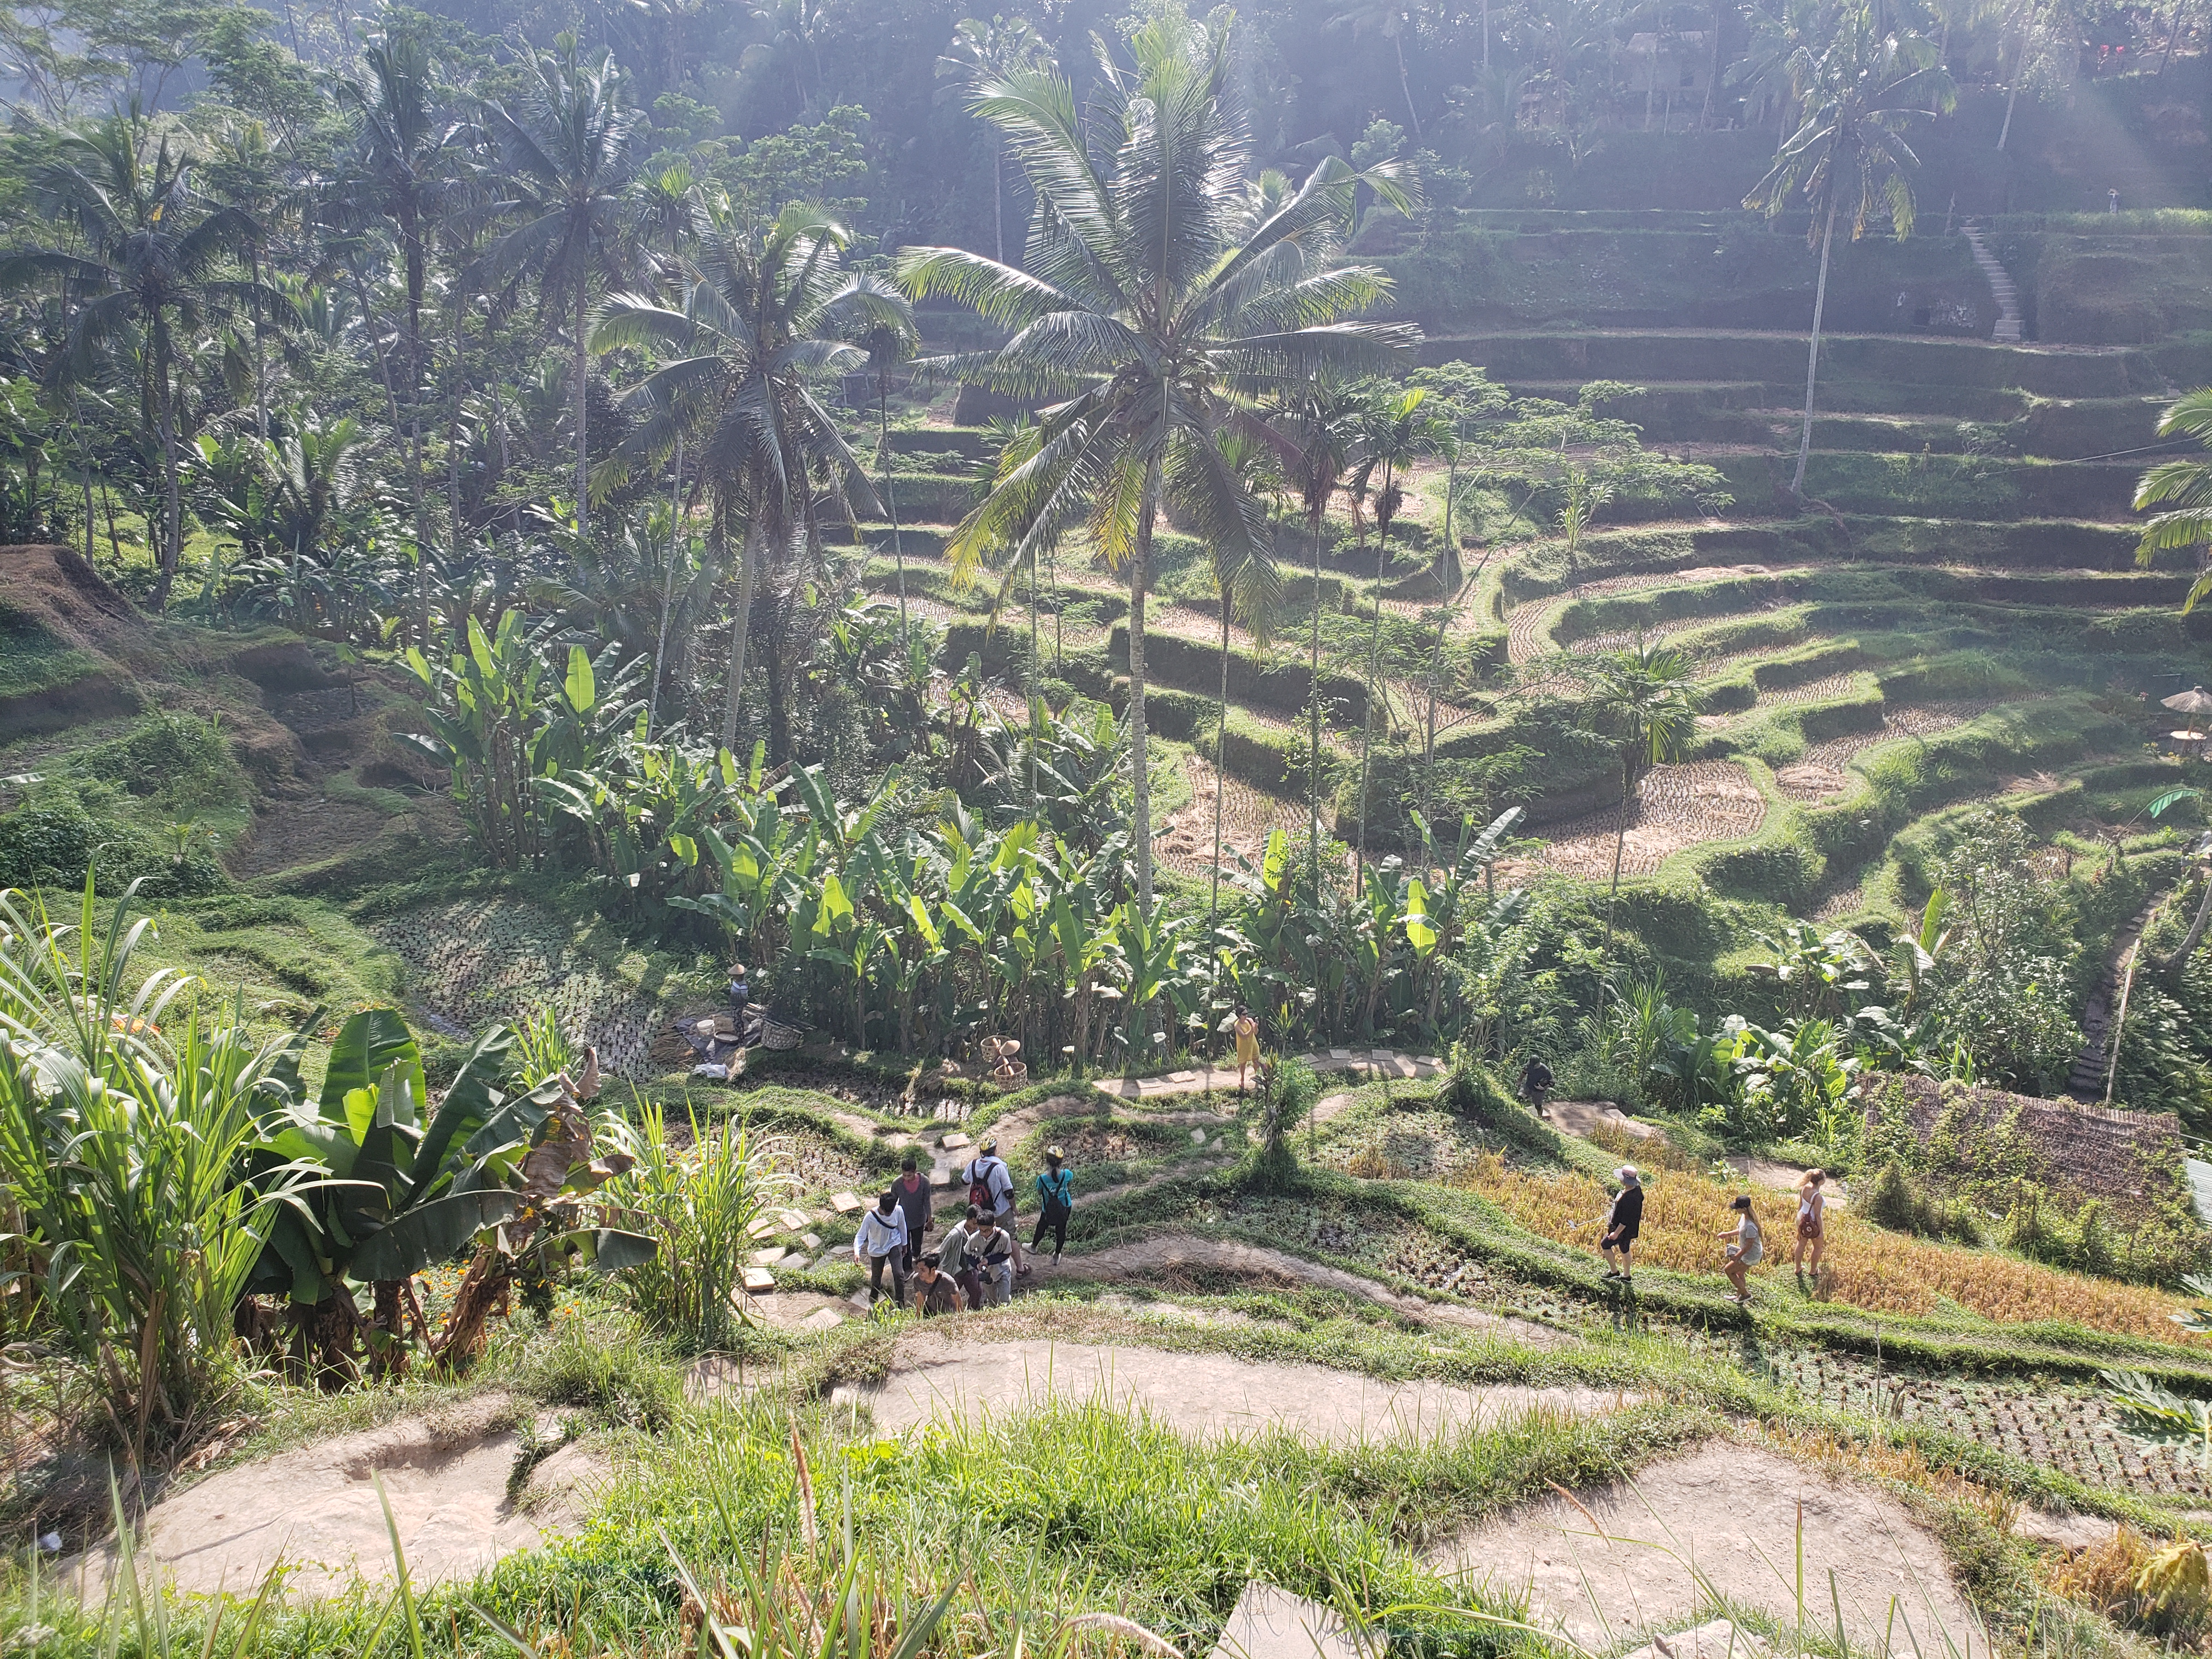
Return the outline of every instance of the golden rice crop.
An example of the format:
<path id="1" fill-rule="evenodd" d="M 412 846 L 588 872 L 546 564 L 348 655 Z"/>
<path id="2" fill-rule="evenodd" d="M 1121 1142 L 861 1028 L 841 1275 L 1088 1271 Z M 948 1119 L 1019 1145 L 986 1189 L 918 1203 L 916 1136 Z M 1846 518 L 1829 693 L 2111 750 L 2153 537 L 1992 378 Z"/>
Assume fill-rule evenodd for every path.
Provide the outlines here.
<path id="1" fill-rule="evenodd" d="M 1891 1233 L 1834 1206 L 1826 1215 L 1825 1292 L 1828 1298 L 1866 1310 L 1910 1316 L 1936 1314 L 1950 1303 L 1990 1321 L 2009 1324 L 2059 1318 L 2113 1334 L 2179 1345 L 2197 1345 L 2171 1322 L 2175 1301 L 2154 1291 L 2038 1265 L 2013 1257 Z M 1636 1259 L 1638 1265 L 1717 1276 L 1725 1243 L 1714 1235 L 1734 1220 L 1727 1207 L 1732 1191 L 1702 1176 L 1656 1169 L 1650 1173 Z M 1493 1157 L 1481 1160 L 1461 1179 L 1530 1231 L 1562 1243 L 1594 1247 L 1609 1196 L 1597 1181 L 1578 1175 L 1547 1176 L 1513 1170 Z M 1753 1212 L 1765 1237 L 1765 1257 L 1753 1279 L 1790 1273 L 1789 1258 L 1795 1242 L 1795 1196 L 1786 1193 L 1753 1191 Z"/>

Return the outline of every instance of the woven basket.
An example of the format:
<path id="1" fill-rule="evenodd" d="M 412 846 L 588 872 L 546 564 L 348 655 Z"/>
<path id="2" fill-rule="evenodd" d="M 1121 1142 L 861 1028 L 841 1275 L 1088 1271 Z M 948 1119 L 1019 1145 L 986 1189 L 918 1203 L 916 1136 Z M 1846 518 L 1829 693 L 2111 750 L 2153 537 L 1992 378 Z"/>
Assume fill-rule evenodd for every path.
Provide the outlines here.
<path id="1" fill-rule="evenodd" d="M 1026 1086 L 1028 1079 L 1028 1066 L 1024 1061 L 1006 1061 L 993 1070 L 989 1080 L 1003 1091 L 1011 1091 Z"/>
<path id="2" fill-rule="evenodd" d="M 771 1018 L 763 1019 L 762 1045 L 769 1050 L 783 1051 L 796 1048 L 801 1042 L 803 1034 L 799 1029 L 784 1024 Z"/>

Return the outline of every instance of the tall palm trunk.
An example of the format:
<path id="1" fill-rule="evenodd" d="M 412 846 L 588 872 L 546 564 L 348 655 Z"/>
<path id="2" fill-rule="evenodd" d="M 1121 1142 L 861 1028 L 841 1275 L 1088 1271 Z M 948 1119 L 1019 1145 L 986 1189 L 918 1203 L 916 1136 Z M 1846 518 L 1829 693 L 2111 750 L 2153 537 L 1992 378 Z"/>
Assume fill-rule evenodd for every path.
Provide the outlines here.
<path id="1" fill-rule="evenodd" d="M 741 553 L 739 597 L 734 619 L 721 738 L 722 747 L 733 749 L 736 744 L 757 570 L 761 541 L 757 512 L 750 513 Z M 726 544 L 727 503 L 717 507 L 717 544 Z"/>
<path id="2" fill-rule="evenodd" d="M 157 310 L 155 319 L 156 396 L 159 434 L 164 458 L 164 509 L 163 543 L 156 585 L 151 599 L 155 611 L 165 611 L 173 581 L 180 567 L 182 542 L 179 467 L 171 362 L 170 337 L 166 320 Z"/>
<path id="3" fill-rule="evenodd" d="M 1387 574 L 1389 517 L 1378 510 L 1377 544 L 1378 555 L 1373 605 L 1373 618 L 1361 750 L 1358 839 L 1355 860 L 1355 889 L 1364 883 L 1365 849 L 1368 829 L 1368 804 L 1372 737 L 1380 689 L 1379 672 L 1382 613 L 1382 588 Z M 1392 469 L 1385 465 L 1382 489 L 1386 496 L 1394 486 Z"/>
<path id="4" fill-rule="evenodd" d="M 1322 772 L 1321 759 L 1320 640 L 1322 563 L 1321 537 L 1326 501 L 1309 510 L 1308 518 L 1312 543 L 1314 586 L 1310 630 L 1309 705 L 1310 738 L 1309 787 L 1310 805 L 1310 845 L 1313 893 L 1317 902 L 1320 888 L 1319 799 Z"/>
<path id="5" fill-rule="evenodd" d="M 574 324 L 575 337 L 574 357 L 577 503 L 578 529 L 587 528 L 589 455 L 587 440 L 587 350 L 588 263 L 580 264 L 577 279 Z"/>
<path id="6" fill-rule="evenodd" d="M 994 138 L 994 205 L 995 258 L 1002 264 L 1006 262 L 1003 228 L 1003 164 L 1004 138 Z"/>
<path id="7" fill-rule="evenodd" d="M 1832 188 L 1827 207 L 1808 349 L 1806 392 L 1799 450 L 1790 489 L 1792 495 L 1802 496 L 1808 464 L 1814 416 L 1818 359 L 1833 231 L 1838 201 L 1836 189 Z"/>
<path id="8" fill-rule="evenodd" d="M 1414 137 L 1417 141 L 1423 137 L 1420 123 L 1411 94 L 1408 76 L 1403 53 L 1402 40 L 1393 36 L 1402 94 L 1406 102 Z"/>
<path id="9" fill-rule="evenodd" d="M 1216 751 L 1213 760 L 1215 776 L 1213 824 L 1213 846 L 1209 906 L 1208 953 L 1214 964 L 1212 979 L 1218 989 L 1218 957 L 1212 942 L 1218 924 L 1220 873 L 1223 842 L 1227 694 L 1229 687 L 1230 641 L 1230 597 L 1225 586 L 1221 594 L 1221 639 L 1219 690 L 1217 708 Z"/>
<path id="10" fill-rule="evenodd" d="M 684 445 L 680 434 L 675 445 L 671 504 L 671 537 L 665 573 L 660 617 L 653 668 L 653 682 L 649 693 L 646 736 L 649 742 L 656 729 L 658 703 L 662 687 L 666 647 L 672 606 L 672 592 L 679 550 L 682 544 L 682 487 Z"/>
<path id="11" fill-rule="evenodd" d="M 890 455 L 888 447 L 888 374 L 878 376 L 879 410 L 879 454 L 883 473 L 884 506 L 890 526 L 896 573 L 900 620 L 900 641 L 902 656 L 908 651 L 908 613 L 900 524 L 896 506 Z"/>
<path id="12" fill-rule="evenodd" d="M 1160 463 L 1157 458 L 1146 460 L 1130 572 L 1128 728 L 1133 791 L 1133 835 L 1138 883 L 1139 919 L 1148 927 L 1153 915 L 1153 856 L 1146 701 L 1146 597 L 1161 475 Z M 1132 1063 L 1146 1052 L 1149 1033 L 1149 1006 L 1133 999 L 1129 1012 L 1129 1059 Z"/>

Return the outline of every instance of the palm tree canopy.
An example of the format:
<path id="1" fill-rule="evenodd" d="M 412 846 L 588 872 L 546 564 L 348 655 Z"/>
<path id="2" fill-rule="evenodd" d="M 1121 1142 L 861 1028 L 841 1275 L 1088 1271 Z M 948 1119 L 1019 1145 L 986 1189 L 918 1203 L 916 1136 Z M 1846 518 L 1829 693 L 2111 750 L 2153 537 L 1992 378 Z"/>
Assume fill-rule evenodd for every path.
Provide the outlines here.
<path id="1" fill-rule="evenodd" d="M 2148 567 L 2160 550 L 2203 548 L 2212 544 L 2212 459 L 2182 457 L 2159 462 L 2144 471 L 2132 502 L 2136 511 L 2152 513 L 2142 532 L 2137 550 L 2138 563 Z M 2188 438 L 2212 450 L 2212 388 L 2199 388 L 2184 394 L 2162 416 L 2157 431 L 2161 438 Z M 2184 612 L 2192 610 L 2212 589 L 2212 567 L 2201 571 L 2185 601 Z"/>
<path id="2" fill-rule="evenodd" d="M 1767 173 L 1744 198 L 1746 207 L 1777 215 L 1796 197 L 1811 207 L 1808 246 L 1818 245 L 1832 204 L 1849 222 L 1854 241 L 1886 210 L 1899 240 L 1910 235 L 1916 208 L 1908 180 L 1919 161 L 1904 137 L 1911 128 L 1955 106 L 1955 90 L 1933 43 L 1915 33 L 1881 33 L 1867 10 L 1849 5 L 1824 28 L 1793 43 L 1781 64 L 1801 104 L 1800 125 L 1783 144 Z"/>
<path id="3" fill-rule="evenodd" d="M 959 248 L 915 248 L 901 256 L 898 274 L 911 295 L 955 297 L 1012 332 L 998 351 L 945 363 L 962 378 L 1028 398 L 1071 394 L 1031 429 L 988 500 L 958 530 L 949 550 L 957 567 L 1000 545 L 1018 560 L 1082 520 L 1109 562 L 1119 567 L 1136 546 L 1140 507 L 1165 474 L 1194 530 L 1240 561 L 1264 539 L 1263 514 L 1224 462 L 1212 440 L 1231 398 L 1263 395 L 1314 374 L 1377 368 L 1419 338 L 1412 325 L 1349 320 L 1388 293 L 1388 277 L 1370 266 L 1316 268 L 1284 281 L 1278 251 L 1306 244 L 1334 251 L 1360 179 L 1406 203 L 1411 188 L 1395 169 L 1358 173 L 1340 160 L 1326 160 L 1263 222 L 1249 226 L 1249 141 L 1222 94 L 1228 73 L 1227 29 L 1162 12 L 1132 36 L 1133 70 L 1102 56 L 1103 85 L 1080 116 L 1068 81 L 1048 70 L 1022 70 L 977 87 L 971 107 L 1000 127 L 1038 198 L 1024 270 Z"/>
<path id="4" fill-rule="evenodd" d="M 595 349 L 649 345 L 663 355 L 658 367 L 623 397 L 636 424 L 593 478 L 595 495 L 669 454 L 680 437 L 696 451 L 701 469 L 763 519 L 759 531 L 775 543 L 811 515 L 814 480 L 865 512 L 879 510 L 867 477 L 809 383 L 821 374 L 865 367 L 867 353 L 844 337 L 879 328 L 910 339 L 915 325 L 905 298 L 878 276 L 844 270 L 841 257 L 850 238 L 842 225 L 814 209 L 793 204 L 761 236 L 725 224 L 708 238 L 680 306 L 670 307 L 644 295 L 615 295 L 603 307 L 592 339 Z"/>
<path id="5" fill-rule="evenodd" d="M 640 117 L 617 97 L 618 72 L 610 53 L 593 64 L 580 58 L 574 35 L 559 36 L 555 52 L 533 58 L 531 81 L 520 98 L 490 109 L 487 117 L 513 194 L 496 210 L 523 221 L 493 246 L 489 264 L 501 276 L 530 268 L 540 272 L 545 295 L 556 297 L 586 281 L 594 263 L 621 264 L 627 191 L 635 165 L 633 138 Z"/>
<path id="6" fill-rule="evenodd" d="M 1702 701 L 1692 663 L 1686 652 L 1640 638 L 1633 646 L 1591 656 L 1577 667 L 1589 685 L 1589 716 L 1621 745 L 1625 763 L 1655 766 L 1679 757 L 1687 747 Z"/>

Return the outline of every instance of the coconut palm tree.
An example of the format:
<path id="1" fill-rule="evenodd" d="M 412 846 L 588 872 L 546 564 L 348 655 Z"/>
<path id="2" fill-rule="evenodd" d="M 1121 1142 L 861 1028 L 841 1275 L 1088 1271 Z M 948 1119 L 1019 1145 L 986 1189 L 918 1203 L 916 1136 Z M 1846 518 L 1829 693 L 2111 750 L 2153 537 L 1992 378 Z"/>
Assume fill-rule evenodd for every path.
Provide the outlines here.
<path id="1" fill-rule="evenodd" d="M 617 295 L 607 301 L 592 338 L 596 349 L 651 344 L 664 355 L 660 366 L 623 398 L 639 422 L 601 467 L 597 486 L 611 489 L 643 465 L 656 466 L 684 439 L 713 496 L 716 563 L 726 566 L 726 540 L 732 523 L 744 527 L 721 735 L 725 747 L 737 740 L 754 600 L 764 559 L 787 564 L 820 553 L 818 514 L 823 508 L 879 510 L 865 471 L 808 383 L 815 374 L 861 367 L 866 354 L 843 337 L 875 325 L 914 331 L 908 303 L 882 279 L 842 270 L 847 230 L 817 210 L 793 204 L 762 235 L 726 224 L 707 237 L 680 307 L 667 307 L 648 295 Z M 769 672 L 769 753 L 776 764 L 789 757 L 785 690 L 774 663 Z"/>
<path id="2" fill-rule="evenodd" d="M 532 55 L 530 80 L 520 97 L 494 107 L 487 116 L 510 194 L 497 210 L 524 221 L 496 242 L 487 258 L 491 269 L 504 275 L 533 270 L 541 283 L 541 305 L 550 310 L 559 295 L 573 307 L 573 400 L 579 526 L 587 524 L 590 476 L 587 421 L 589 305 L 594 279 L 626 275 L 634 261 L 627 190 L 634 168 L 632 138 L 639 117 L 618 96 L 619 73 L 610 53 L 592 64 L 580 58 L 575 36 L 563 33 L 550 54 Z"/>
<path id="3" fill-rule="evenodd" d="M 1169 494 L 1194 532 L 1239 561 L 1264 549 L 1268 530 L 1262 505 L 1241 487 L 1213 443 L 1235 398 L 1260 395 L 1316 373 L 1376 367 L 1419 338 L 1413 326 L 1348 321 L 1388 292 L 1388 278 L 1372 267 L 1341 267 L 1283 282 L 1270 258 L 1282 246 L 1340 236 L 1359 174 L 1341 161 L 1324 160 L 1285 205 L 1256 229 L 1243 231 L 1249 143 L 1225 96 L 1230 68 L 1226 20 L 1201 25 L 1164 9 L 1130 37 L 1133 69 L 1102 56 L 1101 81 L 1081 112 L 1066 79 L 1027 68 L 978 88 L 973 107 L 1004 131 L 1038 199 L 1024 270 L 959 248 L 914 248 L 902 255 L 898 270 L 910 294 L 960 299 L 1012 333 L 1002 348 L 959 366 L 969 379 L 1029 397 L 1066 393 L 1024 436 L 987 498 L 957 529 L 948 547 L 957 566 L 1004 546 L 1018 560 L 1082 520 L 1103 558 L 1130 579 L 1128 724 L 1134 787 L 1139 919 L 1150 925 L 1153 886 L 1146 712 L 1146 582 L 1157 514 Z M 1380 180 L 1404 199 L 1395 174 Z"/>
<path id="4" fill-rule="evenodd" d="M 1839 216 L 1847 218 L 1853 241 L 1885 210 L 1900 242 L 1911 234 L 1916 204 L 1907 177 L 1919 164 L 1904 136 L 1913 125 L 1953 108 L 1956 95 L 1933 44 L 1917 33 L 1881 33 L 1867 10 L 1847 5 L 1826 31 L 1795 46 L 1784 66 L 1801 108 L 1799 126 L 1784 143 L 1768 171 L 1743 202 L 1773 218 L 1796 198 L 1808 209 L 1808 246 L 1818 246 L 1820 255 L 1808 349 L 1806 395 L 1798 455 L 1790 491 L 1802 496 L 1809 450 L 1825 295 L 1834 231 Z"/>
<path id="5" fill-rule="evenodd" d="M 1370 403 L 1364 412 L 1358 439 L 1360 461 L 1354 473 L 1354 487 L 1363 493 L 1372 488 L 1377 533 L 1377 561 L 1372 594 L 1373 617 L 1361 750 L 1356 872 L 1364 876 L 1371 750 L 1376 707 L 1384 699 L 1380 665 L 1383 587 L 1388 575 L 1390 528 L 1404 503 L 1403 477 L 1418 460 L 1437 453 L 1452 440 L 1449 423 L 1428 405 L 1429 392 L 1424 387 L 1389 390 Z"/>
<path id="6" fill-rule="evenodd" d="M 1403 47 L 1406 37 L 1417 33 L 1417 9 L 1402 0 L 1360 0 L 1358 3 L 1329 19 L 1331 27 L 1350 27 L 1356 36 L 1374 31 L 1391 44 L 1395 53 L 1398 76 L 1415 140 L 1422 137 L 1421 124 L 1412 95 Z"/>
<path id="7" fill-rule="evenodd" d="M 1607 915 L 1607 943 L 1609 950 L 1624 854 L 1626 820 L 1641 771 L 1680 757 L 1692 734 L 1702 698 L 1695 681 L 1693 665 L 1686 653 L 1639 638 L 1633 646 L 1590 656 L 1577 665 L 1589 689 L 1584 711 L 1617 744 L 1622 765 L 1622 793 L 1617 817 L 1616 841 Z"/>
<path id="8" fill-rule="evenodd" d="M 210 209 L 191 186 L 193 155 L 185 141 L 165 133 L 156 140 L 139 117 L 118 115 L 64 137 L 32 179 L 32 193 L 42 212 L 76 230 L 78 246 L 31 246 L 0 260 L 0 289 L 58 276 L 72 307 L 61 370 L 70 380 L 88 380 L 104 359 L 130 362 L 137 374 L 141 418 L 158 434 L 164 478 L 162 537 L 153 606 L 164 609 L 182 556 L 180 361 L 206 322 L 254 304 L 280 304 L 279 295 L 253 280 L 242 267 L 260 234 L 253 217 L 234 206 Z"/>
<path id="9" fill-rule="evenodd" d="M 951 39 L 935 64 L 942 100 L 1000 80 L 1016 70 L 1049 68 L 1054 60 L 1049 45 L 1027 19 L 994 15 L 988 20 L 969 17 L 957 24 Z M 1004 263 L 1006 257 L 1003 217 L 1005 139 L 994 137 L 993 148 L 994 258 Z"/>
<path id="10" fill-rule="evenodd" d="M 2143 528 L 2137 551 L 2137 563 L 2148 568 L 2159 551 L 2183 547 L 2195 550 L 2198 560 L 2198 574 L 2184 602 L 2184 613 L 2192 610 L 2212 589 L 2212 562 L 2205 556 L 2212 544 L 2212 459 L 2188 458 L 2161 461 L 2144 472 L 2132 503 L 2137 512 L 2153 512 Z M 2162 416 L 2157 431 L 2161 438 L 2187 437 L 2206 449 L 2212 449 L 2212 388 L 2200 388 L 2184 394 Z"/>
<path id="11" fill-rule="evenodd" d="M 406 294 L 406 362 L 411 494 L 417 547 L 427 538 L 420 412 L 425 361 L 422 314 L 427 283 L 427 245 L 433 228 L 450 219 L 460 205 L 465 182 L 457 123 L 444 116 L 428 49 L 418 35 L 404 33 L 373 41 L 362 52 L 367 76 L 339 82 L 336 95 L 355 124 L 354 141 L 329 193 L 326 217 L 343 226 L 380 221 L 388 224 L 400 252 Z"/>
<path id="12" fill-rule="evenodd" d="M 1320 675 L 1322 529 L 1328 507 L 1349 466 L 1364 404 L 1363 394 L 1355 385 L 1334 378 L 1314 378 L 1298 385 L 1276 404 L 1268 416 L 1268 428 L 1285 450 L 1285 469 L 1300 499 L 1311 546 L 1313 589 L 1310 622 L 1309 713 L 1310 725 L 1309 771 L 1310 875 L 1315 893 L 1319 893 L 1321 759 L 1321 719 Z"/>
<path id="13" fill-rule="evenodd" d="M 1282 583 L 1270 546 L 1247 543 L 1240 556 L 1224 544 L 1209 544 L 1209 574 L 1219 611 L 1220 667 L 1214 759 L 1213 848 L 1210 881 L 1208 941 L 1218 927 L 1225 786 L 1226 726 L 1232 615 L 1241 615 L 1256 642 L 1265 644 Z M 1273 501 L 1279 498 L 1282 481 L 1273 447 L 1260 433 L 1252 431 L 1224 431 L 1216 435 L 1216 448 L 1244 493 Z"/>

